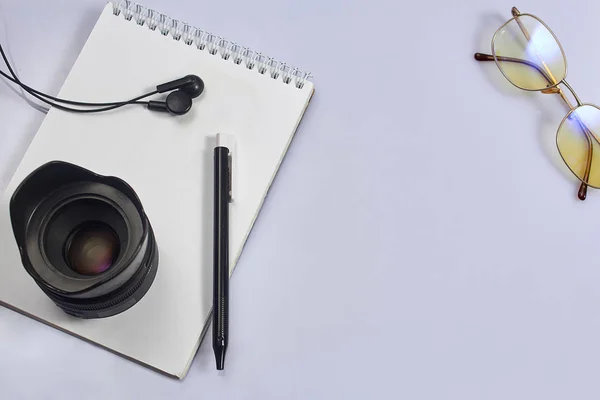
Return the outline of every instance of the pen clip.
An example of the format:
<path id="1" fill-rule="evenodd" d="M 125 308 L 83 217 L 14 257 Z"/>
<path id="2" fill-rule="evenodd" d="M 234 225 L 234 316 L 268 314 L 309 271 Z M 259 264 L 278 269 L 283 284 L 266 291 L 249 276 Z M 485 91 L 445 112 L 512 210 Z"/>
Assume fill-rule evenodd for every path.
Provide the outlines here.
<path id="1" fill-rule="evenodd" d="M 231 135 L 219 133 L 217 135 L 217 147 L 223 147 L 228 149 L 228 188 L 229 198 L 228 200 L 231 204 L 234 200 L 235 190 L 234 172 L 233 170 L 237 167 L 235 159 L 236 145 L 235 138 Z"/>

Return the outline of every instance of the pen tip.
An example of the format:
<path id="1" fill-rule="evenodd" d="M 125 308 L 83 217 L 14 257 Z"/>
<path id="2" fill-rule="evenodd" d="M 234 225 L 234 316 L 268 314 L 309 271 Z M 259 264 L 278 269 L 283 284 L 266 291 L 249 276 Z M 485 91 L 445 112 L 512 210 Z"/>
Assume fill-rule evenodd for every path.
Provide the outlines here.
<path id="1" fill-rule="evenodd" d="M 218 370 L 224 370 L 225 354 L 225 348 L 221 346 L 218 346 L 214 348 L 214 349 L 216 364 L 217 371 Z"/>
<path id="2" fill-rule="evenodd" d="M 219 370 L 224 370 L 224 353 L 220 356 L 222 357 L 217 356 L 216 359 L 216 369 Z"/>

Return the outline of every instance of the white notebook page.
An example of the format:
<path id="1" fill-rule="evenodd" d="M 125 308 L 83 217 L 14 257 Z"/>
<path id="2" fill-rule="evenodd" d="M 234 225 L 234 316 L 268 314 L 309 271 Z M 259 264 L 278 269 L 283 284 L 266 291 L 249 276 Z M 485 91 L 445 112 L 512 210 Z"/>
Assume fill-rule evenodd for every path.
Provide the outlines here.
<path id="1" fill-rule="evenodd" d="M 230 249 L 231 269 L 235 264 L 269 187 L 313 93 L 313 84 L 308 82 L 301 88 L 270 77 L 186 44 L 115 15 L 109 2 L 104 10 L 60 92 L 59 97 L 83 101 L 104 102 L 130 98 L 154 89 L 156 85 L 191 74 L 199 75 L 205 82 L 205 92 L 194 100 L 192 111 L 181 117 L 149 111 L 142 106 L 130 106 L 106 113 L 80 115 L 53 109 L 48 114 L 4 193 L 0 197 L 0 302 L 32 317 L 172 376 L 183 377 L 196 350 L 212 306 L 213 149 L 217 132 L 234 135 L 236 141 L 235 200 L 230 209 Z M 44 295 L 22 267 L 9 220 L 9 200 L 16 187 L 32 171 L 50 160 L 62 160 L 79 165 L 99 174 L 116 176 L 128 182 L 138 194 L 155 232 L 160 258 L 157 276 L 146 296 L 130 310 L 113 317 L 97 320 L 80 320 L 66 315 Z"/>

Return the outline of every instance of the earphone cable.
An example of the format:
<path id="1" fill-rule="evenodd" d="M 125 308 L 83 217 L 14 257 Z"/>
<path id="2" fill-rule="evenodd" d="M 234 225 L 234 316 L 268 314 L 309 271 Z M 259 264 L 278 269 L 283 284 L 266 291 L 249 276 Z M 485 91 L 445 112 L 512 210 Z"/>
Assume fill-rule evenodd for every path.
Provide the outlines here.
<path id="1" fill-rule="evenodd" d="M 32 96 L 45 103 L 56 108 L 66 111 L 85 113 L 92 113 L 112 110 L 129 104 L 147 104 L 149 103 L 138 101 L 144 98 L 152 95 L 158 93 L 156 90 L 123 102 L 99 103 L 92 103 L 80 102 L 57 98 L 36 90 L 30 87 L 19 80 L 11 66 L 0 43 L 0 53 L 12 76 L 12 77 L 0 70 L 0 75 L 1 75 L 15 84 L 19 86 Z M 106 105 L 106 107 L 91 109 L 78 109 L 64 106 L 56 103 L 61 102 L 67 104 L 83 106 L 102 106 Z M 54 100 L 54 102 L 47 100 L 48 99 Z"/>
<path id="2" fill-rule="evenodd" d="M 28 93 L 35 98 L 51 106 L 61 110 L 66 111 L 78 113 L 93 113 L 107 111 L 115 109 L 131 104 L 149 104 L 145 102 L 138 101 L 159 92 L 155 91 L 137 97 L 122 103 L 116 103 L 115 105 L 106 107 L 90 109 L 79 109 L 68 107 L 62 105 L 49 100 L 31 91 L 27 88 L 23 86 L 20 82 L 16 81 L 6 74 L 0 70 L 0 75 L 4 76 L 5 78 L 9 79 L 16 84 L 20 86 Z"/>

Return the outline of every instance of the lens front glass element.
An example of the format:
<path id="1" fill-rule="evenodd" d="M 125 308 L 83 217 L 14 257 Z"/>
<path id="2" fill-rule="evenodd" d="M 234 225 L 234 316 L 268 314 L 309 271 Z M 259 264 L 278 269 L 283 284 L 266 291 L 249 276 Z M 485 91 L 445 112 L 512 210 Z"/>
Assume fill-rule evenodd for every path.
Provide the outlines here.
<path id="1" fill-rule="evenodd" d="M 498 66 L 507 79 L 518 87 L 527 90 L 541 90 L 558 84 L 566 75 L 567 66 L 563 50 L 554 35 L 546 25 L 534 16 L 528 15 L 520 15 L 510 20 L 497 31 L 492 42 L 492 49 Z"/>
<path id="2" fill-rule="evenodd" d="M 559 128 L 557 135 L 557 145 L 560 153 L 563 159 L 571 171 L 582 181 L 593 187 L 600 188 L 600 146 L 598 133 L 600 133 L 600 109 L 592 105 L 583 105 L 572 110 L 565 118 Z"/>
<path id="3" fill-rule="evenodd" d="M 119 240 L 117 236 L 111 228 L 104 224 L 95 223 L 76 229 L 72 234 L 67 242 L 66 255 L 67 263 L 71 269 L 80 274 L 85 275 L 95 275 L 107 271 L 115 262 L 119 254 Z"/>

